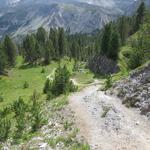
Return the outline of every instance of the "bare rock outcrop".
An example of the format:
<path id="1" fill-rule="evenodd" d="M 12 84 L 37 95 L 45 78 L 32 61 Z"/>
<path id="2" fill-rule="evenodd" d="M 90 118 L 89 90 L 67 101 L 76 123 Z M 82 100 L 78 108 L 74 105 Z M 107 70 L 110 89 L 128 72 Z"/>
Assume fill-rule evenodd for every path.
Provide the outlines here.
<path id="1" fill-rule="evenodd" d="M 92 72 L 96 73 L 97 74 L 101 74 L 105 75 L 108 74 L 117 73 L 119 71 L 119 67 L 118 67 L 116 62 L 110 59 L 105 56 L 96 56 L 90 60 L 88 66 Z"/>
<path id="2" fill-rule="evenodd" d="M 150 119 L 150 63 L 147 63 L 145 66 L 130 73 L 130 76 L 126 79 L 120 81 L 114 84 L 111 90 L 111 94 L 112 93 L 118 96 L 123 100 L 122 103 L 127 105 L 129 107 L 136 107 L 140 109 L 141 113 L 142 114 L 147 115 Z"/>

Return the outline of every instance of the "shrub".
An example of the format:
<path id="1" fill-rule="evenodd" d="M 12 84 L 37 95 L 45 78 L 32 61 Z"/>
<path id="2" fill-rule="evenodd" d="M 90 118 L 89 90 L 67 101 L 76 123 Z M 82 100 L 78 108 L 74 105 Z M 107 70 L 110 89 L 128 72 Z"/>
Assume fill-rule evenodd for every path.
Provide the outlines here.
<path id="1" fill-rule="evenodd" d="M 36 90 L 32 93 L 34 94 L 31 96 L 32 105 L 31 109 L 32 121 L 32 131 L 34 132 L 38 130 L 41 126 L 41 124 L 42 126 L 44 122 L 41 111 L 41 104 L 39 102 L 40 95 Z"/>
<path id="2" fill-rule="evenodd" d="M 24 102 L 22 98 L 20 97 L 18 100 L 13 103 L 13 110 L 15 114 L 16 123 L 17 123 L 16 127 L 17 127 L 16 137 L 20 137 L 22 135 L 23 129 L 24 131 L 26 124 L 26 120 L 27 122 L 25 115 L 28 109 L 28 107 Z"/>
<path id="3" fill-rule="evenodd" d="M 3 102 L 4 100 L 3 96 L 0 95 L 0 102 Z"/>
<path id="4" fill-rule="evenodd" d="M 11 124 L 10 119 L 9 121 L 6 117 L 6 119 L 0 119 L 0 141 L 4 141 L 7 140 L 8 137 L 10 132 Z"/>
<path id="5" fill-rule="evenodd" d="M 0 112 L 0 118 L 5 118 L 10 112 L 11 114 L 11 108 L 12 107 L 8 106 L 6 107 L 1 111 Z"/>
<path id="6" fill-rule="evenodd" d="M 45 73 L 45 68 L 42 68 L 41 73 Z"/>
<path id="7" fill-rule="evenodd" d="M 105 82 L 105 86 L 104 90 L 106 90 L 112 87 L 112 82 L 113 84 L 112 80 L 112 76 L 110 75 L 108 75 Z"/>
<path id="8" fill-rule="evenodd" d="M 23 87 L 25 89 L 29 88 L 29 85 L 27 81 L 25 81 Z"/>
<path id="9" fill-rule="evenodd" d="M 48 91 L 50 87 L 50 83 L 49 79 L 47 79 L 44 86 L 43 91 L 43 92 L 45 95 Z"/>
<path id="10" fill-rule="evenodd" d="M 127 70 L 131 70 L 136 68 L 140 66 L 143 62 L 143 57 L 144 53 L 143 55 L 143 50 L 142 50 L 135 48 L 127 46 L 125 47 L 123 47 L 121 52 L 120 53 L 120 60 L 121 64 L 124 64 L 124 66 Z"/>

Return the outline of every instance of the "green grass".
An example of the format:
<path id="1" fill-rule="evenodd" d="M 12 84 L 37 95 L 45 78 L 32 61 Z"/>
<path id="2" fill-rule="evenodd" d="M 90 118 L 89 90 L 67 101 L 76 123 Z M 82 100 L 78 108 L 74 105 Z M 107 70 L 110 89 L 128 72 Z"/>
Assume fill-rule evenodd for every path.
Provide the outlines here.
<path id="1" fill-rule="evenodd" d="M 38 93 L 41 93 L 41 100 L 45 100 L 45 95 L 42 94 L 45 81 L 46 81 L 46 77 L 51 74 L 54 74 L 54 70 L 58 67 L 58 62 L 51 62 L 51 64 L 47 66 L 26 66 L 26 64 L 23 64 L 23 60 L 22 57 L 17 57 L 16 63 L 16 67 L 8 71 L 8 76 L 0 76 L 0 95 L 3 99 L 4 100 L 0 102 L 0 110 L 4 108 L 15 101 L 21 96 L 27 103 L 29 99 L 35 89 Z M 72 76 L 79 84 L 83 84 L 85 85 L 90 83 L 94 81 L 94 75 L 86 69 L 85 70 L 85 66 L 82 66 L 82 72 L 75 72 Z M 70 61 L 67 57 L 61 60 L 61 65 L 66 65 L 71 74 L 73 69 L 74 63 L 73 59 Z M 64 104 L 68 103 L 65 96 L 56 99 L 55 107 L 53 108 L 60 109 Z M 23 88 L 26 82 L 28 84 L 27 88 Z M 41 71 L 44 69 L 44 72 Z"/>
<path id="2" fill-rule="evenodd" d="M 0 109 L 3 108 L 9 104 L 16 100 L 21 96 L 25 101 L 28 100 L 30 95 L 32 95 L 32 94 L 35 89 L 39 92 L 37 93 L 42 93 L 45 81 L 46 81 L 46 77 L 53 72 L 53 71 L 58 65 L 58 63 L 56 62 L 52 62 L 50 65 L 46 66 L 39 66 L 23 69 L 21 69 L 22 62 L 23 62 L 21 57 L 18 57 L 16 67 L 10 70 L 9 71 L 9 75 L 7 76 L 1 76 L 0 79 L 0 94 L 3 98 L 4 99 L 3 102 L 0 103 Z M 67 64 L 68 69 L 71 71 L 73 66 L 73 61 L 71 61 L 71 62 L 66 59 L 63 59 L 61 62 L 62 65 Z M 28 88 L 23 88 L 25 82 L 26 82 L 30 85 L 29 86 Z M 41 72 L 43 68 L 45 69 L 45 73 L 41 73 Z M 42 97 L 44 96 L 43 94 Z"/>
<path id="3" fill-rule="evenodd" d="M 55 148 L 57 144 L 62 142 L 65 146 L 66 147 L 68 148 L 69 147 L 73 144 L 77 142 L 76 140 L 76 136 L 78 132 L 78 129 L 74 129 L 72 132 L 65 137 L 63 136 L 59 136 L 55 138 L 51 138 L 48 140 L 48 144 L 53 148 Z"/>
<path id="4" fill-rule="evenodd" d="M 52 100 L 51 101 L 53 111 L 61 110 L 64 106 L 68 104 L 68 96 L 67 95 L 63 95 L 59 97 Z"/>
<path id="5" fill-rule="evenodd" d="M 94 74 L 87 70 L 84 71 L 86 72 L 78 72 L 73 75 L 73 78 L 76 79 L 77 82 L 81 84 L 89 84 L 93 82 L 94 82 Z"/>

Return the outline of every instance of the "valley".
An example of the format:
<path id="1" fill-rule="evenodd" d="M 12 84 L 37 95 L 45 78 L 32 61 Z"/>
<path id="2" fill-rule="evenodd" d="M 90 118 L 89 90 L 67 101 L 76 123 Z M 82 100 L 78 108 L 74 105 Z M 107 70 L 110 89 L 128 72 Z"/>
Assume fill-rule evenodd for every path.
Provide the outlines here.
<path id="1" fill-rule="evenodd" d="M 50 0 L 0 0 L 0 150 L 150 150 L 150 47 L 150 1 L 130 0 L 125 1 L 121 0 Z"/>

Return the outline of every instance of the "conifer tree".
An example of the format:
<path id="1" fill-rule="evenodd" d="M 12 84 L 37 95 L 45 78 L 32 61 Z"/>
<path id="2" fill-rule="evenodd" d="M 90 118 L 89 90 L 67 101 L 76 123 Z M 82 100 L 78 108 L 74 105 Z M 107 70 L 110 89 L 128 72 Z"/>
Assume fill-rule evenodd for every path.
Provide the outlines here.
<path id="1" fill-rule="evenodd" d="M 41 105 L 39 101 L 40 95 L 35 89 L 32 96 L 31 95 L 32 106 L 31 110 L 32 118 L 32 131 L 34 132 L 38 130 L 41 126 L 42 125 L 44 120 L 43 119 L 41 112 Z"/>
<path id="2" fill-rule="evenodd" d="M 122 16 L 119 20 L 118 26 L 119 36 L 120 34 L 121 45 L 124 45 L 126 42 L 126 40 L 128 36 L 130 28 L 129 27 L 128 19 L 124 16 Z"/>
<path id="3" fill-rule="evenodd" d="M 34 35 L 29 36 L 28 34 L 27 37 L 24 39 L 23 44 L 25 51 L 25 59 L 27 62 L 31 62 L 32 64 L 36 59 L 37 61 L 38 55 L 38 54 L 36 50 L 39 48 L 38 42 L 37 44 L 36 39 Z"/>
<path id="4" fill-rule="evenodd" d="M 55 29 L 51 28 L 50 31 L 49 38 L 52 42 L 55 54 L 55 59 L 57 59 L 59 55 L 59 51 L 57 50 L 59 50 L 58 41 L 58 33 L 57 29 Z"/>
<path id="5" fill-rule="evenodd" d="M 16 46 L 9 36 L 6 36 L 4 40 L 4 45 L 6 56 L 7 54 L 8 63 L 10 66 L 14 66 L 15 65 L 16 55 L 17 50 Z"/>
<path id="6" fill-rule="evenodd" d="M 54 60 L 56 56 L 55 57 L 55 53 L 53 45 L 51 41 L 52 40 L 48 40 L 46 43 L 45 48 L 44 60 L 45 59 L 44 61 L 47 66 L 53 58 Z"/>
<path id="7" fill-rule="evenodd" d="M 0 74 L 3 74 L 4 72 L 5 66 L 7 62 L 6 56 L 4 50 L 4 49 L 1 45 L 0 43 Z"/>
<path id="8" fill-rule="evenodd" d="M 145 4 L 146 3 L 142 2 L 137 11 L 137 13 L 135 21 L 135 27 L 134 28 L 135 32 L 138 31 L 140 27 L 144 20 L 145 8 Z"/>
<path id="9" fill-rule="evenodd" d="M 39 27 L 36 35 L 37 37 L 37 40 L 43 44 L 47 41 L 47 33 L 43 27 L 40 27 L 40 29 Z"/>
<path id="10" fill-rule="evenodd" d="M 13 104 L 13 108 L 15 115 L 17 126 L 16 124 L 17 130 L 16 137 L 19 138 L 20 137 L 22 133 L 25 128 L 26 124 L 26 120 L 25 115 L 28 108 L 28 106 L 26 105 L 21 97 L 20 96 L 17 102 L 16 100 Z"/>
<path id="11" fill-rule="evenodd" d="M 66 47 L 65 43 L 66 45 L 65 40 L 65 36 L 64 29 L 63 28 L 59 28 L 59 36 L 58 40 L 59 52 L 60 57 L 62 57 L 64 55 L 66 48 L 65 50 Z"/>
<path id="12" fill-rule="evenodd" d="M 111 38 L 109 44 L 109 49 L 107 55 L 108 57 L 116 61 L 118 57 L 119 49 L 119 38 L 118 34 L 116 30 L 114 30 L 111 36 Z"/>
<path id="13" fill-rule="evenodd" d="M 101 54 L 104 55 L 108 53 L 109 47 L 110 37 L 111 39 L 112 26 L 110 22 L 109 24 L 107 24 L 104 28 L 102 39 L 101 44 Z"/>

